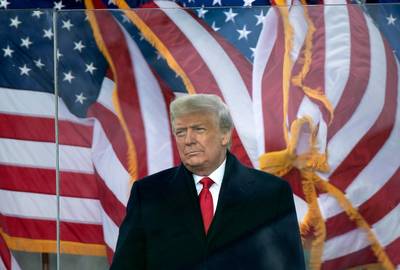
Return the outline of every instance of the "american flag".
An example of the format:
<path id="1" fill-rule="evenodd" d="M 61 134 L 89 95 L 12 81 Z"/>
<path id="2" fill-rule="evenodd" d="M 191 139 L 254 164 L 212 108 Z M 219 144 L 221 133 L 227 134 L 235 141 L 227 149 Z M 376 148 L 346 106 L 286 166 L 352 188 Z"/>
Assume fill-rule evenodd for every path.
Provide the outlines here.
<path id="1" fill-rule="evenodd" d="M 0 124 L 1 149 L 0 156 L 0 225 L 1 232 L 0 247 L 4 268 L 11 269 L 12 258 L 6 248 L 36 252 L 56 252 L 56 159 L 60 171 L 61 251 L 70 254 L 112 256 L 132 181 L 180 162 L 174 147 L 167 112 L 168 103 L 176 95 L 184 93 L 212 93 L 220 95 L 231 108 L 236 129 L 232 150 L 249 166 L 259 167 L 258 156 L 285 148 L 286 141 L 275 142 L 275 138 L 285 138 L 283 123 L 274 119 L 276 111 L 271 112 L 272 122 L 262 122 L 263 109 L 283 105 L 274 95 L 281 92 L 285 49 L 284 35 L 278 23 L 281 13 L 259 5 L 264 1 L 238 1 L 230 3 L 237 7 L 224 7 L 225 2 L 216 0 L 203 2 L 192 0 L 179 3 L 192 10 L 179 10 L 174 2 L 156 2 L 144 5 L 165 9 L 139 9 L 132 11 L 62 11 L 68 8 L 121 8 L 136 6 L 139 2 L 117 1 L 54 2 L 39 1 L 33 7 L 31 1 L 0 1 L 2 8 L 32 7 L 59 9 L 56 15 L 50 10 L 2 11 L 1 22 Z M 355 136 L 346 134 L 365 122 L 365 116 L 356 122 L 350 122 L 364 96 L 375 100 L 384 100 L 384 92 L 367 92 L 368 79 L 376 70 L 365 71 L 365 52 L 374 49 L 378 54 L 391 49 L 372 42 L 380 36 L 372 21 L 357 7 L 336 6 L 323 10 L 331 16 L 316 16 L 321 10 L 309 10 L 309 16 L 317 27 L 316 34 L 321 35 L 321 21 L 325 24 L 327 43 L 329 26 L 364 29 L 362 33 L 344 32 L 345 39 L 332 44 L 330 58 L 320 54 L 320 41 L 314 39 L 313 55 L 326 59 L 323 73 L 313 66 L 306 79 L 318 85 L 322 83 L 330 102 L 336 98 L 337 104 L 356 110 L 340 121 L 335 114 L 328 128 L 329 111 L 321 98 L 298 104 L 302 97 L 299 93 L 289 107 L 287 116 L 291 123 L 307 113 L 313 116 L 312 123 L 318 127 L 316 134 L 321 156 L 329 149 L 328 164 L 332 170 L 328 173 L 314 173 L 322 179 L 328 179 L 356 208 L 370 227 L 382 251 L 394 266 L 400 264 L 399 256 L 392 250 L 399 246 L 399 224 L 395 222 L 390 232 L 381 233 L 374 226 L 398 215 L 399 196 L 392 191 L 399 185 L 398 158 L 384 152 L 388 146 L 394 154 L 399 143 L 385 142 L 398 138 L 397 94 L 398 88 L 386 90 L 389 106 L 382 123 L 386 131 L 374 146 L 372 155 L 365 146 L 356 157 L 363 162 L 355 164 L 353 159 L 348 158 L 366 133 L 360 129 Z M 313 268 L 339 269 L 383 261 L 370 246 L 363 230 L 353 223 L 323 188 L 318 191 L 318 205 L 326 227 L 325 246 L 311 246 Z M 293 186 L 300 223 L 307 217 L 307 207 L 313 206 L 305 196 L 299 174 L 301 170 L 293 169 L 286 176 Z M 299 56 L 307 29 L 303 8 L 293 8 L 289 11 L 294 29 L 294 49 Z M 263 46 L 278 44 L 277 60 L 262 54 Z M 265 70 L 270 86 L 257 88 L 257 70 Z M 385 167 L 380 170 L 363 171 L 379 155 Z M 54 124 L 56 99 L 58 103 L 58 158 L 56 152 Z M 350 22 L 348 12 L 352 12 L 369 23 L 367 27 Z M 362 43 L 369 32 L 371 43 L 359 45 L 366 51 L 350 50 L 356 41 Z M 302 64 L 292 52 L 293 68 L 297 73 Z M 328 82 L 340 84 L 333 90 L 342 92 L 329 95 Z M 386 74 L 397 76 L 394 59 Z M 367 12 L 377 17 L 383 14 L 368 6 Z M 348 103 L 340 87 L 351 90 Z M 336 18 L 341 13 L 342 24 L 324 18 Z M 260 61 L 273 63 L 265 68 L 259 65 Z M 267 99 L 255 97 L 264 93 L 272 96 Z M 348 60 L 353 53 L 353 72 Z M 56 76 L 54 76 L 53 53 L 56 60 Z M 382 197 L 388 198 L 391 203 L 382 203 Z M 379 182 L 373 171 L 380 172 Z M 56 87 L 60 98 L 53 96 Z M 398 32 L 398 21 L 393 20 Z M 391 38 L 391 32 L 382 31 Z M 386 78 L 382 72 L 377 78 Z M 288 140 L 294 133 L 288 132 Z M 272 40 L 274 30 L 277 38 Z M 381 113 L 378 107 L 374 114 Z"/>

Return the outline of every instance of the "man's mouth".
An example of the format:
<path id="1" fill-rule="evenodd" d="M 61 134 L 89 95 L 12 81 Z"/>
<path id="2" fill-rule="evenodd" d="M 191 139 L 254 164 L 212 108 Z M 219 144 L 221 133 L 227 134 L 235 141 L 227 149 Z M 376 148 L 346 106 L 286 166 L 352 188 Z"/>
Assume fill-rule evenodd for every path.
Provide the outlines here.
<path id="1" fill-rule="evenodd" d="M 186 153 L 185 154 L 185 155 L 190 157 L 191 156 L 197 155 L 198 154 L 202 152 L 198 151 L 191 151 Z"/>

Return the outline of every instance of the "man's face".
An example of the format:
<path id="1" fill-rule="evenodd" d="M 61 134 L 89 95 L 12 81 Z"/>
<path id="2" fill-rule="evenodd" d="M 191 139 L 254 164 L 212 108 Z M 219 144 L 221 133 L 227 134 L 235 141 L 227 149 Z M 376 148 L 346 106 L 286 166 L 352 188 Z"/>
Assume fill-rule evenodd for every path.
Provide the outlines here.
<path id="1" fill-rule="evenodd" d="M 186 167 L 192 172 L 198 175 L 208 175 L 216 169 L 224 160 L 228 143 L 230 138 L 230 132 L 224 133 L 220 131 L 216 119 L 212 113 L 206 112 L 197 112 L 178 117 L 174 121 L 174 132 L 178 150 L 181 160 Z"/>

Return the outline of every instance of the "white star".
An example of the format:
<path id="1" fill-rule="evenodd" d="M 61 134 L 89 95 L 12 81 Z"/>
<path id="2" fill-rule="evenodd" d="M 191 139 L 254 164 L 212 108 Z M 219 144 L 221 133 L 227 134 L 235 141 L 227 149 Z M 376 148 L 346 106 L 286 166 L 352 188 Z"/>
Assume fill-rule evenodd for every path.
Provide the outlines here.
<path id="1" fill-rule="evenodd" d="M 45 13 L 39 10 L 35 10 L 32 12 L 32 16 L 35 17 L 40 18 L 41 15 Z"/>
<path id="2" fill-rule="evenodd" d="M 21 20 L 20 22 L 17 15 L 15 18 L 11 18 L 10 20 L 11 22 L 9 26 L 12 27 L 18 28 L 19 24 L 21 24 Z"/>
<path id="3" fill-rule="evenodd" d="M 129 18 L 124 14 L 120 17 L 122 17 L 123 23 L 129 22 Z"/>
<path id="4" fill-rule="evenodd" d="M 219 28 L 221 27 L 217 27 L 215 24 L 215 21 L 213 21 L 211 28 L 212 26 L 212 28 L 215 32 L 221 29 Z"/>
<path id="5" fill-rule="evenodd" d="M 34 60 L 35 65 L 40 69 L 45 66 L 41 61 L 41 58 L 40 58 L 36 60 Z"/>
<path id="6" fill-rule="evenodd" d="M 27 36 L 25 39 L 21 39 L 21 45 L 19 46 L 23 47 L 27 47 L 25 48 L 29 49 L 29 47 L 32 43 L 33 44 L 30 40 L 29 36 L 28 38 Z"/>
<path id="7" fill-rule="evenodd" d="M 243 0 L 244 4 L 243 3 L 243 7 L 251 7 L 253 2 L 256 0 Z"/>
<path id="8" fill-rule="evenodd" d="M 19 67 L 19 68 L 21 72 L 20 73 L 21 77 L 23 75 L 25 75 L 29 76 L 29 71 L 32 69 L 28 68 L 26 64 L 23 65 L 25 66 Z"/>
<path id="9" fill-rule="evenodd" d="M 213 0 L 212 4 L 213 6 L 217 4 L 220 6 L 222 6 L 221 0 Z"/>
<path id="10" fill-rule="evenodd" d="M 205 14 L 209 11 L 204 9 L 204 5 L 199 9 L 197 11 L 199 19 L 200 18 L 205 18 Z"/>
<path id="11" fill-rule="evenodd" d="M 144 40 L 144 37 L 142 32 L 140 32 L 139 35 L 140 36 L 139 39 L 140 41 Z"/>
<path id="12" fill-rule="evenodd" d="M 251 49 L 252 53 L 251 57 L 254 58 L 254 56 L 256 48 L 254 47 L 255 48 L 251 47 L 250 46 L 250 51 Z"/>
<path id="13" fill-rule="evenodd" d="M 108 3 L 108 5 L 112 5 L 111 4 L 115 5 L 114 0 L 109 0 Z"/>
<path id="14" fill-rule="evenodd" d="M 94 70 L 98 69 L 93 65 L 93 62 L 89 63 L 91 64 L 84 64 L 86 65 L 86 69 L 85 72 L 90 72 L 88 73 L 93 74 Z"/>
<path id="15" fill-rule="evenodd" d="M 254 15 L 257 19 L 257 21 L 256 26 L 263 23 L 265 21 L 266 15 L 263 14 L 263 10 L 262 9 L 259 15 Z"/>
<path id="16" fill-rule="evenodd" d="M 70 20 L 64 21 L 63 19 L 62 21 L 62 28 L 67 29 L 69 32 L 70 30 L 70 28 L 74 25 L 72 24 L 71 24 Z"/>
<path id="17" fill-rule="evenodd" d="M 5 57 L 9 56 L 10 58 L 12 57 L 12 53 L 15 51 L 11 49 L 9 45 L 5 48 L 3 48 L 4 54 L 3 56 Z"/>
<path id="18" fill-rule="evenodd" d="M 229 22 L 230 21 L 234 22 L 234 19 L 236 15 L 237 17 L 238 13 L 234 13 L 231 7 L 228 12 L 224 12 L 224 13 L 226 17 L 225 22 Z"/>
<path id="19" fill-rule="evenodd" d="M 398 19 L 395 17 L 394 18 L 392 14 L 391 13 L 389 17 L 386 17 L 387 21 L 388 21 L 387 24 L 390 25 L 395 25 L 395 21 Z"/>
<path id="20" fill-rule="evenodd" d="M 188 4 L 189 3 L 193 2 L 194 4 L 195 0 L 188 0 Z"/>
<path id="21" fill-rule="evenodd" d="M 82 91 L 79 95 L 75 95 L 76 97 L 76 101 L 75 99 L 76 104 L 78 102 L 82 104 L 83 104 L 86 99 L 87 99 L 83 94 L 83 93 Z"/>
<path id="22" fill-rule="evenodd" d="M 47 39 L 51 40 L 53 35 L 54 35 L 51 28 L 47 29 L 49 30 L 43 29 L 44 33 L 43 37 L 45 38 L 49 38 Z"/>
<path id="23" fill-rule="evenodd" d="M 1 0 L 0 3 L 0 8 L 8 9 L 7 8 L 7 6 L 11 3 L 6 0 Z"/>
<path id="24" fill-rule="evenodd" d="M 246 29 L 246 25 L 244 25 L 242 29 L 239 30 L 238 28 L 237 31 L 239 34 L 238 40 L 241 40 L 243 38 L 247 40 L 247 36 L 252 32 Z"/>
<path id="25" fill-rule="evenodd" d="M 60 53 L 59 49 L 57 49 L 56 54 L 57 62 L 63 55 L 64 54 Z"/>
<path id="26" fill-rule="evenodd" d="M 64 7 L 65 7 L 62 2 L 63 1 L 58 1 L 60 2 L 54 2 L 54 9 L 59 10 L 60 10 Z"/>
<path id="27" fill-rule="evenodd" d="M 81 50 L 87 46 L 83 45 L 81 40 L 78 42 L 74 42 L 75 48 L 74 46 L 73 50 L 79 50 L 77 51 L 81 52 L 83 51 Z"/>
<path id="28" fill-rule="evenodd" d="M 158 60 L 163 59 L 163 57 L 160 53 L 160 52 L 157 51 L 156 54 L 157 55 L 156 58 Z"/>
<path id="29" fill-rule="evenodd" d="M 69 73 L 63 73 L 64 75 L 63 81 L 68 81 L 70 84 L 72 81 L 75 77 L 73 76 L 71 71 L 67 72 Z"/>

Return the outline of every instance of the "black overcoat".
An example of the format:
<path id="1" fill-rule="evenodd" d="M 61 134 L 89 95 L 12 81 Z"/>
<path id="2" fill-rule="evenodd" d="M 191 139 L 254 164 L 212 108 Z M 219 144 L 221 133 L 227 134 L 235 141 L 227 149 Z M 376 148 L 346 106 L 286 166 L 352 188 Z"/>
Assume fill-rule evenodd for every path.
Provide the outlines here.
<path id="1" fill-rule="evenodd" d="M 127 208 L 127 215 L 121 226 L 116 250 L 111 269 L 153 270 L 192 269 L 217 270 L 221 269 L 282 270 L 305 270 L 304 260 L 292 192 L 287 182 L 269 174 L 243 166 L 233 155 L 228 152 L 225 171 L 215 214 L 207 236 L 204 232 L 198 198 L 192 175 L 183 165 L 162 171 L 136 182 L 133 186 Z"/>

